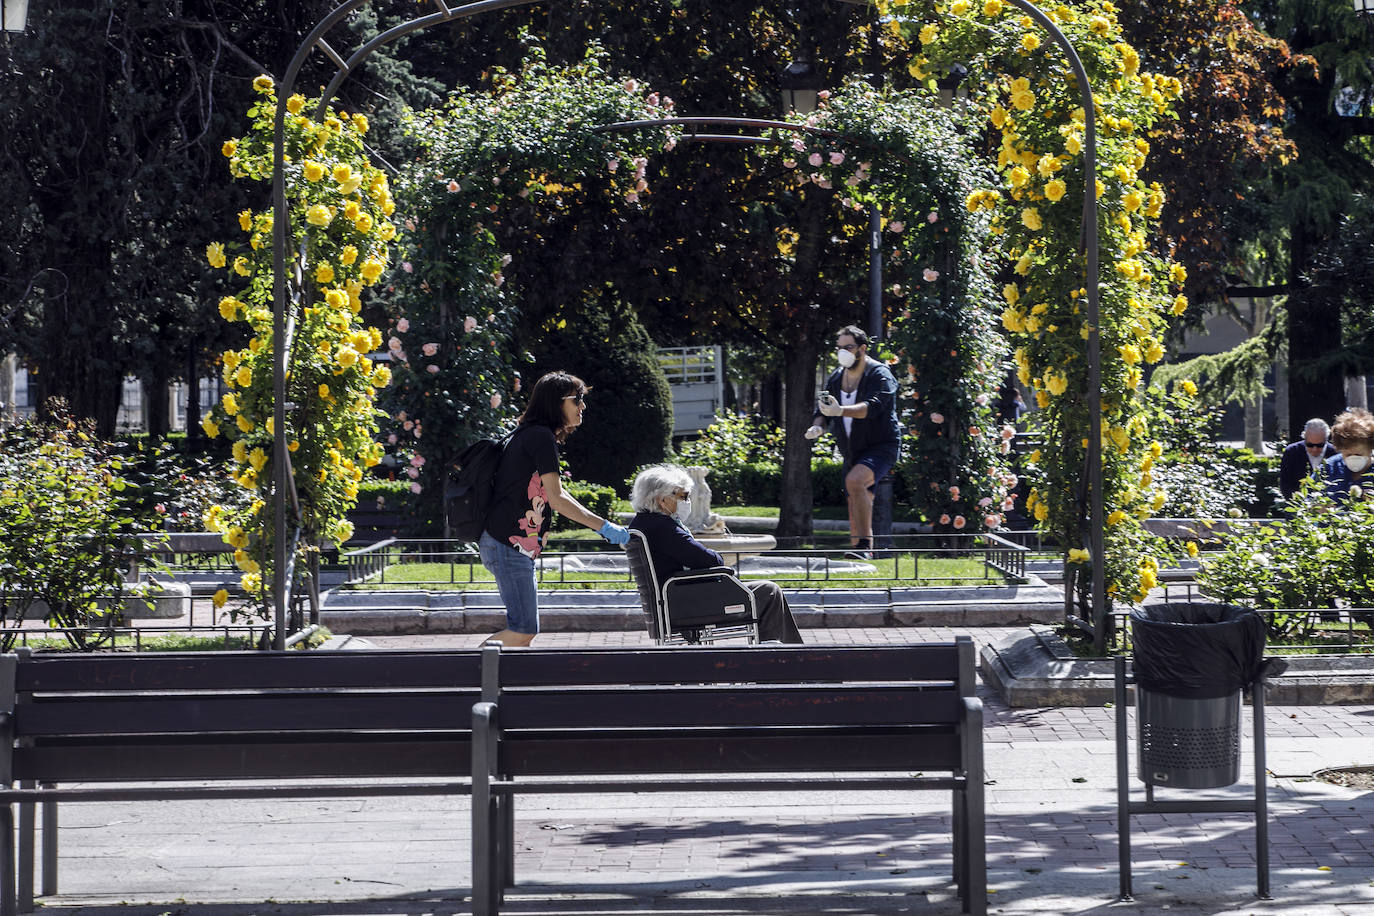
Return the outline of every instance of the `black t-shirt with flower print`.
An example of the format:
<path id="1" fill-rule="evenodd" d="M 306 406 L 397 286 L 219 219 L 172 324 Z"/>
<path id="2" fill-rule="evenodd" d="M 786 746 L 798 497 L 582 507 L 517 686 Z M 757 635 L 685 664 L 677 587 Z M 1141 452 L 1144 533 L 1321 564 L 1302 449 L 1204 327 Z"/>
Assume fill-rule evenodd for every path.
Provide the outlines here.
<path id="1" fill-rule="evenodd" d="M 486 530 L 496 540 L 533 558 L 538 556 L 542 547 L 542 538 L 551 524 L 551 515 L 541 475 L 559 472 L 559 458 L 556 439 L 552 430 L 546 426 L 528 425 L 519 427 L 506 447 L 495 477 L 492 501 L 486 523 Z"/>

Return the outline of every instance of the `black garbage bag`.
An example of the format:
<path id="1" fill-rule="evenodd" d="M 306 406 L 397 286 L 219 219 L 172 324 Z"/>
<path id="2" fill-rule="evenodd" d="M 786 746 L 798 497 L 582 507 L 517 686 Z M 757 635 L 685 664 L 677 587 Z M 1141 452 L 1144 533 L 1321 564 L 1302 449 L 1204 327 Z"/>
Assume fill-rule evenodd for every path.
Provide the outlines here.
<path id="1" fill-rule="evenodd" d="M 1260 677 L 1275 677 L 1288 667 L 1282 660 L 1264 660 L 1266 627 L 1262 618 L 1250 609 L 1215 603 L 1166 603 L 1134 609 L 1131 613 L 1134 675 L 1138 684 L 1147 690 L 1178 698 L 1203 699 L 1227 696 L 1242 688 L 1247 689 Z"/>

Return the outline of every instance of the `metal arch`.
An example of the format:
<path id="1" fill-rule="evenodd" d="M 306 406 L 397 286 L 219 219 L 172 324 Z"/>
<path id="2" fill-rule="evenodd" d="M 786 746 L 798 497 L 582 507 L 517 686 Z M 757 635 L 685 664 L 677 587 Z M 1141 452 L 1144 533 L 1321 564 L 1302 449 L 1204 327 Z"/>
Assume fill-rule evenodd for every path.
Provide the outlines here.
<path id="1" fill-rule="evenodd" d="M 1103 654 L 1108 622 L 1105 587 L 1104 502 L 1101 444 L 1102 413 L 1101 402 L 1101 343 L 1099 323 L 1100 280 L 1097 189 L 1095 101 L 1086 71 L 1072 43 L 1046 14 L 1028 0 L 1009 0 L 1013 4 L 1026 13 L 1045 29 L 1064 51 L 1074 72 L 1081 94 L 1085 114 L 1084 151 L 1085 188 L 1082 219 L 1086 264 L 1086 279 L 1089 332 L 1088 347 L 1090 426 L 1087 460 L 1090 483 L 1090 543 L 1092 570 L 1092 619 L 1090 623 L 1096 652 Z"/>
<path id="2" fill-rule="evenodd" d="M 286 437 L 286 226 L 288 214 L 285 195 L 284 140 L 286 101 L 311 50 L 318 46 L 339 68 L 323 94 L 316 112 L 321 115 L 343 80 L 379 47 L 402 36 L 437 24 L 498 10 L 537 3 L 542 0 L 483 0 L 454 8 L 444 0 L 433 0 L 438 12 L 398 25 L 367 42 L 345 61 L 323 38 L 333 27 L 370 0 L 347 0 L 317 23 L 295 53 L 277 87 L 273 153 L 273 213 L 274 286 L 273 295 L 274 435 L 274 556 L 273 560 L 274 648 L 285 649 L 288 556 L 286 546 L 286 494 L 295 495 Z M 1101 450 L 1101 386 L 1100 363 L 1098 225 L 1097 213 L 1095 103 L 1088 77 L 1074 46 L 1052 20 L 1028 0 L 1009 0 L 1042 26 L 1066 53 L 1076 77 L 1085 106 L 1085 189 L 1083 224 L 1088 295 L 1090 431 L 1087 458 L 1091 483 L 1091 546 L 1093 561 L 1093 626 L 1096 644 L 1104 641 L 1106 621 Z M 784 122 L 747 119 L 692 119 L 675 119 L 682 122 L 723 123 L 732 120 L 756 128 L 815 132 L 825 136 L 825 131 Z M 718 142 L 754 143 L 754 138 L 718 136 Z"/>

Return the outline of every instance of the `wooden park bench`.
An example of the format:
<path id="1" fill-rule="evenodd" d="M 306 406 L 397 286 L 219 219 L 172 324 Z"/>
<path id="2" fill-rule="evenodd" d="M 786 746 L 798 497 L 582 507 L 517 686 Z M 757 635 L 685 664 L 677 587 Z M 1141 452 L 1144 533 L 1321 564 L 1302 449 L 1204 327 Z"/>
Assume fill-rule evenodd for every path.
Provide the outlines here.
<path id="1" fill-rule="evenodd" d="M 367 651 L 69 655 L 29 653 L 0 655 L 0 912 L 5 916 L 33 909 L 35 804 L 41 805 L 43 817 L 42 893 L 57 894 L 57 804 L 67 802 L 468 794 L 471 710 L 479 698 L 480 656 L 477 650 L 434 652 Z M 20 806 L 18 881 L 16 889 L 14 805 Z"/>
<path id="2" fill-rule="evenodd" d="M 473 709 L 473 904 L 475 916 L 495 916 L 507 887 L 514 887 L 513 798 L 520 793 L 748 791 L 872 789 L 952 791 L 954 874 L 965 913 L 986 913 L 986 872 L 981 701 L 974 696 L 974 645 L 967 636 L 953 642 L 905 645 L 561 650 L 483 648 L 484 700 Z"/>

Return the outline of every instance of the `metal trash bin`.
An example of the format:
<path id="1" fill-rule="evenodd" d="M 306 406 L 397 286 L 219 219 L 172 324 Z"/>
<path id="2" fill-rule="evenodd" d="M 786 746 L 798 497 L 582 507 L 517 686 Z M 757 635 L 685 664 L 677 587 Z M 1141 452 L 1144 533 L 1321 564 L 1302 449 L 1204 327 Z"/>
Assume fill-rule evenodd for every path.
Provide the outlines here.
<path id="1" fill-rule="evenodd" d="M 1240 722 L 1241 694 L 1239 690 L 1228 696 L 1208 699 L 1185 699 L 1136 688 L 1138 739 L 1138 772 L 1142 781 L 1149 785 L 1194 789 L 1223 787 L 1235 784 L 1240 779 Z"/>
<path id="2" fill-rule="evenodd" d="M 1250 685 L 1264 666 L 1265 626 L 1260 616 L 1247 609 L 1216 603 L 1170 603 L 1137 608 L 1131 615 L 1137 714 L 1138 776 L 1146 785 L 1196 789 L 1230 786 L 1240 779 L 1240 715 L 1242 690 Z"/>

